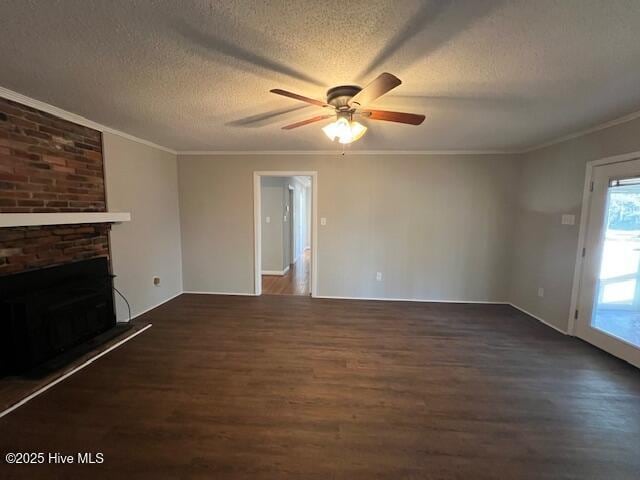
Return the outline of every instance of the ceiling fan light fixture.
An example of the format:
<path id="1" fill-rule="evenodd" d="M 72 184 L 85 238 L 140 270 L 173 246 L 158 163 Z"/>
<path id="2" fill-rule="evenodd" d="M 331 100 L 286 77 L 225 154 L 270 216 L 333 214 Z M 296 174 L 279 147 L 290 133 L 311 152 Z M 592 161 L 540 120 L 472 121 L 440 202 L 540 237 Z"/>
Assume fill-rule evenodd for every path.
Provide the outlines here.
<path id="1" fill-rule="evenodd" d="M 354 121 L 350 121 L 345 117 L 339 117 L 336 121 L 326 126 L 322 129 L 329 139 L 333 141 L 337 140 L 342 144 L 349 144 L 361 138 L 368 129 L 358 122 Z"/>
<path id="2" fill-rule="evenodd" d="M 352 120 L 351 125 L 352 142 L 358 140 L 366 133 L 367 129 L 368 128 L 358 122 Z"/>

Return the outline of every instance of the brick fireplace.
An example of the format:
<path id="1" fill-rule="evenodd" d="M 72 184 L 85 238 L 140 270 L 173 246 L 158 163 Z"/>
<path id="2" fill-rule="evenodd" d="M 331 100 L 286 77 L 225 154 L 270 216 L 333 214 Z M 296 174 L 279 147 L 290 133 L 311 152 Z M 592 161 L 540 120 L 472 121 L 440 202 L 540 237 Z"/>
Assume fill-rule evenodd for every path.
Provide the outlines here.
<path id="1" fill-rule="evenodd" d="M 101 132 L 74 123 L 13 101 L 0 98 L 0 315 L 3 319 L 0 335 L 0 375 L 44 375 L 125 331 L 129 326 L 117 326 L 114 312 L 113 281 L 110 265 L 109 231 L 112 219 L 119 216 L 107 214 Z"/>
<path id="2" fill-rule="evenodd" d="M 50 114 L 0 97 L 0 213 L 106 212 L 106 205 L 101 132 L 73 123 Z M 108 224 L 83 224 L 79 225 L 58 225 L 0 228 L 0 275 L 21 272 L 86 259 L 109 256 Z"/>

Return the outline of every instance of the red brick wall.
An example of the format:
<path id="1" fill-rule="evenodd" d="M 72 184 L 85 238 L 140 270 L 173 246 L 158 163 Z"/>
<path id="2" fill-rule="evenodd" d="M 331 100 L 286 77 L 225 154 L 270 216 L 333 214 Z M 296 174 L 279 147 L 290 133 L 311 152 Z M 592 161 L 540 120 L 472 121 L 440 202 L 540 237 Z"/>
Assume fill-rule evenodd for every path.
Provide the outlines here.
<path id="1" fill-rule="evenodd" d="M 108 236 L 108 224 L 98 224 L 94 225 L 67 225 L 17 228 L 0 228 L 0 275 L 60 264 L 85 259 L 109 255 Z"/>
<path id="2" fill-rule="evenodd" d="M 101 132 L 66 121 L 55 116 L 0 97 L 0 213 L 76 212 L 85 211 L 106 211 Z M 54 265 L 87 258 L 108 255 L 108 224 L 11 228 L 0 228 L 0 275 Z"/>

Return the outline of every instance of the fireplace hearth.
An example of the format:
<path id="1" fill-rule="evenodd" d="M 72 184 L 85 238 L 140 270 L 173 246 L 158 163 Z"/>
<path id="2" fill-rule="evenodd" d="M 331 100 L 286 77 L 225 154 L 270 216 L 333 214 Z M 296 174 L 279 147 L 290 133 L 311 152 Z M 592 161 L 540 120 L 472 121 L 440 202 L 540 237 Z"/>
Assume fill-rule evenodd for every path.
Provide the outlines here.
<path id="1" fill-rule="evenodd" d="M 109 271 L 108 258 L 102 257 L 0 277 L 0 291 L 1 339 L 0 376 L 11 375 L 37 375 L 37 371 L 45 374 L 83 354 L 102 340 L 107 341 L 123 329 L 116 326 L 113 297 L 113 278 Z"/>

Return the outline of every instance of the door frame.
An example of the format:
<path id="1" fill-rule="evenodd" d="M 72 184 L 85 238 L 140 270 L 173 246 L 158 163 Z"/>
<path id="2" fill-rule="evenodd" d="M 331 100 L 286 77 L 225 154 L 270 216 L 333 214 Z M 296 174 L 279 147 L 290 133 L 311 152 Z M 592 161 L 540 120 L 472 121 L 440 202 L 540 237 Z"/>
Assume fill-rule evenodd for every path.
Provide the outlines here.
<path id="1" fill-rule="evenodd" d="M 258 296 L 262 294 L 262 283 L 261 260 L 262 256 L 261 239 L 261 177 L 280 177 L 307 176 L 311 178 L 311 209 L 312 213 L 310 222 L 311 234 L 311 256 L 310 267 L 311 297 L 318 297 L 317 288 L 318 256 L 317 252 L 318 222 L 317 202 L 318 194 L 318 171 L 253 171 L 254 192 L 254 294 Z"/>
<path id="2" fill-rule="evenodd" d="M 578 308 L 583 270 L 585 246 L 588 223 L 588 218 L 590 213 L 591 185 L 594 167 L 640 159 L 640 151 L 635 151 L 630 153 L 602 158 L 602 159 L 593 160 L 586 163 L 585 180 L 581 208 L 579 234 L 578 240 L 571 298 L 571 305 L 569 314 L 568 331 L 570 335 L 576 336 L 576 326 L 579 313 Z"/>

